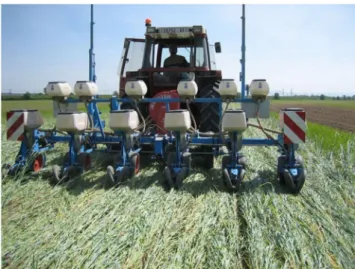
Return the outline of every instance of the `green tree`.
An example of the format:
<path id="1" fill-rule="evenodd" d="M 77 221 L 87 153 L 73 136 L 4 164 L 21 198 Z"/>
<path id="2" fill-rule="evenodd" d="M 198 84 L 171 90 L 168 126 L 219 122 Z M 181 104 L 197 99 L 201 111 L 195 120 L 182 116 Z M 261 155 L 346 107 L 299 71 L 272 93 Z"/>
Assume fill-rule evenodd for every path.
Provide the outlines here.
<path id="1" fill-rule="evenodd" d="M 274 95 L 274 99 L 277 100 L 281 99 L 280 98 L 280 97 L 279 93 L 275 93 Z"/>
<path id="2" fill-rule="evenodd" d="M 26 100 L 30 100 L 32 96 L 31 97 L 31 93 L 27 92 L 23 95 L 23 99 Z"/>
<path id="3" fill-rule="evenodd" d="M 325 100 L 326 96 L 323 94 L 320 95 L 320 100 Z"/>

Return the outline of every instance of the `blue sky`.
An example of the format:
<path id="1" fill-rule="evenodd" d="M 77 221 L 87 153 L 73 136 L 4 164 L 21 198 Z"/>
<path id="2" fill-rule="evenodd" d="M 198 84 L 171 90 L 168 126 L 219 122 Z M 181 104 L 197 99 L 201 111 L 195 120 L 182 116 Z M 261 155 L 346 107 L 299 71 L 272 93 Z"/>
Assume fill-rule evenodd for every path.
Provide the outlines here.
<path id="1" fill-rule="evenodd" d="M 310 93 L 317 94 L 322 93 L 332 95 L 355 94 L 355 5 L 246 5 L 247 45 L 246 58 L 247 83 L 254 78 L 267 78 L 273 92 L 283 90 L 299 94 Z M 90 5 L 2 5 L 2 92 L 22 92 L 26 91 L 41 92 L 48 81 L 65 80 L 73 86 L 76 80 L 88 79 L 88 64 Z M 151 18 L 154 26 L 178 26 L 203 25 L 207 28 L 210 42 L 220 41 L 222 45 L 222 54 L 217 54 L 217 66 L 223 71 L 224 77 L 237 79 L 240 71 L 241 21 L 241 5 L 95 5 L 95 43 L 97 84 L 101 93 L 111 93 L 118 88 L 117 69 L 121 55 L 124 37 L 143 37 L 145 29 L 144 22 L 147 17 Z"/>

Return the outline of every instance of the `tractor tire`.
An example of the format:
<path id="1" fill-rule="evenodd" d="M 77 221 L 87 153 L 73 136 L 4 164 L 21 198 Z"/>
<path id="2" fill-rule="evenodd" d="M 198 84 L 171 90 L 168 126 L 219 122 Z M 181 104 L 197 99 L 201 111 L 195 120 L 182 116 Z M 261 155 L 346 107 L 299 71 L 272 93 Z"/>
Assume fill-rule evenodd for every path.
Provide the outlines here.
<path id="1" fill-rule="evenodd" d="M 204 160 L 203 167 L 205 170 L 209 170 L 213 168 L 214 168 L 214 160 L 215 158 L 213 154 L 213 148 L 208 146 L 202 146 L 202 151 L 207 153 L 209 154 L 204 155 Z"/>
<path id="2" fill-rule="evenodd" d="M 219 104 L 217 103 L 201 103 L 200 106 L 199 113 L 200 111 L 199 119 L 200 117 L 199 131 L 202 132 L 213 132 L 218 133 L 219 131 Z M 217 81 L 212 84 L 210 84 L 203 88 L 202 89 L 199 94 L 199 97 L 204 98 L 219 98 L 220 96 L 218 92 L 219 81 Z"/>
<path id="3" fill-rule="evenodd" d="M 219 133 L 219 103 L 201 103 L 199 107 L 199 117 L 200 121 L 199 126 L 199 131 L 207 133 L 208 132 Z M 200 91 L 199 96 L 201 98 L 209 98 L 213 99 L 215 98 L 219 98 L 220 96 L 218 92 L 219 81 L 215 81 L 215 82 L 206 86 Z M 211 153 L 207 155 L 204 155 L 205 161 L 203 167 L 208 170 L 214 168 L 214 163 L 213 148 L 208 146 L 201 146 L 201 151 Z"/>

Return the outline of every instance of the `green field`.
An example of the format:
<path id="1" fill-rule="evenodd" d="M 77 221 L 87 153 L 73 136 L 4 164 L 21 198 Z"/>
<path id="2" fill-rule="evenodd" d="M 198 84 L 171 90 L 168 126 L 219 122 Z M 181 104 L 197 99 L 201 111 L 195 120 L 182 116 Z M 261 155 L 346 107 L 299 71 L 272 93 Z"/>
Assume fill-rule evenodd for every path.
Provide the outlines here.
<path id="1" fill-rule="evenodd" d="M 308 105 L 325 106 L 341 108 L 355 109 L 355 100 L 312 100 L 302 99 L 281 99 L 279 100 L 272 100 L 272 103 L 279 104 L 284 104 L 282 103 L 291 104 L 301 104 Z"/>
<path id="2" fill-rule="evenodd" d="M 8 178 L 2 181 L 2 259 L 7 268 L 258 268 L 352 268 L 355 260 L 355 154 L 355 137 L 351 136 L 335 141 L 326 149 L 319 139 L 325 133 L 340 136 L 336 131 L 311 125 L 306 144 L 300 146 L 299 153 L 305 161 L 307 180 L 301 194 L 297 196 L 288 194 L 279 185 L 276 179 L 276 159 L 278 154 L 275 148 L 259 147 L 242 148 L 250 163 L 245 181 L 240 192 L 236 194 L 227 193 L 221 180 L 220 157 L 216 160 L 214 169 L 208 172 L 196 168 L 185 181 L 181 190 L 165 191 L 159 182 L 162 178 L 162 168 L 156 165 L 145 167 L 137 176 L 118 188 L 106 190 L 103 186 L 106 167 L 102 155 L 94 154 L 94 169 L 62 186 L 51 186 L 48 182 L 49 170 L 51 165 L 60 163 L 60 158 L 66 150 L 65 145 L 60 145 L 53 151 L 47 154 L 49 167 L 37 176 L 22 176 L 16 180 Z M 15 102 L 2 102 L 2 115 L 10 108 L 39 108 L 48 120 L 45 127 L 54 125 L 50 101 Z M 19 147 L 18 143 L 5 141 L 4 118 L 2 123 L 2 160 L 12 162 Z M 263 137 L 262 131 L 248 128 L 244 137 Z M 264 126 L 275 129 L 279 123 L 274 117 L 263 122 Z M 105 119 L 107 120 L 108 105 L 103 105 Z"/>
<path id="3" fill-rule="evenodd" d="M 51 118 L 52 116 L 53 106 L 53 102 L 50 100 L 33 100 L 29 101 L 25 100 L 12 100 L 10 101 L 2 101 L 1 104 L 1 108 L 2 122 L 6 121 L 6 112 L 12 109 L 38 109 L 44 117 L 48 117 Z M 108 112 L 109 110 L 108 104 L 98 104 L 100 111 L 104 112 Z M 81 103 L 82 104 L 78 104 L 78 109 L 81 111 L 85 111 L 85 106 Z"/>
<path id="4" fill-rule="evenodd" d="M 319 124 L 310 122 L 307 122 L 307 131 L 306 138 L 307 140 L 311 139 L 311 141 L 317 141 L 317 145 L 319 149 L 325 152 L 339 152 L 343 151 L 354 138 L 354 134 L 350 132 L 344 131 Z M 279 113 L 271 112 L 272 119 L 273 117 L 278 123 L 279 119 Z"/>

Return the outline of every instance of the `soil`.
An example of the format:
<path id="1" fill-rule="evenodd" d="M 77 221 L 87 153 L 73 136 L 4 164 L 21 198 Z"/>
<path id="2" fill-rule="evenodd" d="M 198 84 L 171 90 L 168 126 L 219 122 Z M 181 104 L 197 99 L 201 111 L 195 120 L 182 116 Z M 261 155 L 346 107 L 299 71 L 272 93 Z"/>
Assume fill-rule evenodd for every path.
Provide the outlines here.
<path id="1" fill-rule="evenodd" d="M 293 107 L 294 108 L 304 108 L 306 111 L 306 121 L 317 123 L 335 128 L 346 131 L 355 132 L 355 109 L 339 108 L 323 106 L 313 106 L 309 104 L 296 104 L 294 103 L 290 104 L 285 103 L 281 104 L 271 104 L 271 111 L 275 112 L 279 112 L 281 108 Z"/>

